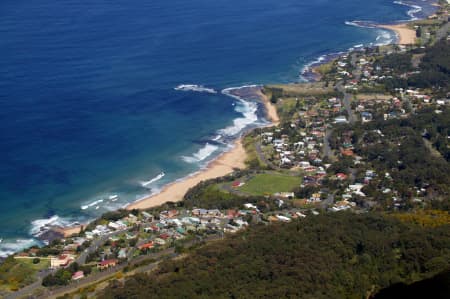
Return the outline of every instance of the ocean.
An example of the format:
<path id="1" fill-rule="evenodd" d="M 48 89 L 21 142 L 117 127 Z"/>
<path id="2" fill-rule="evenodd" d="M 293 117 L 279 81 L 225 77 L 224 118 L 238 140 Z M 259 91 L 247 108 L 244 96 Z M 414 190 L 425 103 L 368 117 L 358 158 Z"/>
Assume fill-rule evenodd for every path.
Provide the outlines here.
<path id="1" fill-rule="evenodd" d="M 47 224 L 68 224 L 87 221 L 107 211 L 116 209 L 158 190 L 167 183 L 180 179 L 200 169 L 222 152 L 229 149 L 231 142 L 246 129 L 266 123 L 261 105 L 251 100 L 230 97 L 222 90 L 243 85 L 300 81 L 303 68 L 327 54 L 343 51 L 355 46 L 392 43 L 396 37 L 387 30 L 360 27 L 355 21 L 388 23 L 422 17 L 434 10 L 428 1 L 352 0 L 331 1 L 327 0 L 251 0 L 245 1 L 223 0 L 168 0 L 164 1 L 122 0 L 107 1 L 103 0 L 3 0 L 0 4 L 0 241 L 0 257 L 39 242 L 36 237 Z"/>

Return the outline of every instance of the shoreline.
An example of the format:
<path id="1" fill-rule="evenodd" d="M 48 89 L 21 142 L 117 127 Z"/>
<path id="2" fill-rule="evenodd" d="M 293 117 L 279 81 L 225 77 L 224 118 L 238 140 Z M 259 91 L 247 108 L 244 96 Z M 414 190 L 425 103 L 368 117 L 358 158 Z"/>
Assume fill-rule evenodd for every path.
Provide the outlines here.
<path id="1" fill-rule="evenodd" d="M 245 168 L 245 164 L 246 154 L 242 144 L 242 137 L 239 137 L 235 142 L 231 150 L 221 154 L 209 163 L 206 168 L 202 169 L 186 177 L 168 184 L 157 194 L 150 195 L 126 205 L 126 210 L 139 209 L 148 209 L 165 203 L 171 201 L 176 202 L 181 201 L 188 190 L 204 180 L 212 179 L 232 173 L 234 168 Z M 414 30 L 408 27 L 408 22 L 392 25 L 377 25 L 376 27 L 387 29 L 396 33 L 397 37 L 395 44 L 405 45 L 410 44 L 414 44 L 416 40 L 416 35 Z M 269 127 L 278 125 L 280 120 L 275 107 L 260 88 L 257 93 L 264 106 L 267 118 L 271 123 L 264 127 Z M 87 222 L 77 226 L 59 227 L 56 229 L 67 237 L 79 233 L 83 227 L 87 226 Z M 317 66 L 311 66 L 311 72 L 316 73 L 315 67 L 327 62 L 319 62 Z M 178 200 L 169 197 L 178 196 Z M 321 78 L 316 78 L 311 81 L 317 81 Z"/>
<path id="2" fill-rule="evenodd" d="M 242 169 L 246 168 L 245 161 L 247 157 L 242 141 L 243 137 L 239 137 L 234 143 L 232 148 L 228 151 L 222 153 L 214 159 L 204 168 L 185 177 L 165 185 L 159 193 L 149 195 L 128 204 L 124 209 L 129 210 L 138 209 L 143 210 L 159 206 L 168 202 L 177 202 L 182 201 L 188 190 L 203 181 L 220 177 L 225 176 L 233 172 L 235 168 Z M 396 33 L 397 39 L 396 44 L 404 45 L 415 43 L 416 37 L 415 31 L 407 27 L 408 22 L 394 25 L 377 25 L 376 27 L 390 30 Z M 255 92 L 264 107 L 266 117 L 271 123 L 264 127 L 276 126 L 281 122 L 275 106 L 262 91 L 262 87 Z M 55 230 L 61 233 L 66 237 L 79 233 L 85 224 L 77 226 L 59 227 Z M 320 61 L 317 65 L 310 68 L 310 73 L 318 74 L 315 68 L 327 62 Z M 318 76 L 309 80 L 318 81 Z"/>
<path id="3" fill-rule="evenodd" d="M 414 20 L 410 20 L 412 21 L 392 25 L 384 24 L 378 24 L 371 28 L 379 28 L 386 29 L 395 33 L 396 37 L 395 43 L 387 44 L 388 45 L 414 45 L 417 39 L 416 35 L 416 31 L 407 26 Z M 320 66 L 329 62 L 338 56 L 352 51 L 346 51 L 344 52 L 336 53 L 332 53 L 325 56 L 323 60 L 313 64 L 305 69 L 300 75 L 304 78 L 309 82 L 317 82 L 321 80 L 321 73 L 317 70 Z"/>
<path id="4" fill-rule="evenodd" d="M 162 191 L 156 194 L 150 195 L 131 203 L 125 208 L 126 210 L 141 209 L 147 209 L 158 206 L 168 202 L 177 202 L 181 201 L 188 190 L 203 181 L 227 175 L 233 172 L 236 167 L 241 169 L 245 167 L 246 154 L 240 137 L 234 144 L 231 150 L 223 153 L 209 163 L 206 168 L 200 170 L 192 175 L 180 180 L 170 183 L 163 187 Z"/>
<path id="5" fill-rule="evenodd" d="M 180 180 L 168 184 L 157 194 L 148 196 L 129 204 L 126 208 L 127 210 L 138 209 L 146 209 L 161 205 L 168 202 L 178 202 L 182 200 L 189 189 L 197 185 L 203 181 L 220 177 L 230 174 L 236 169 L 242 169 L 246 168 L 245 162 L 247 155 L 242 142 L 243 137 L 239 137 L 234 143 L 232 148 L 228 151 L 221 154 L 209 163 L 206 168 L 200 170 L 192 175 Z M 275 105 L 271 104 L 268 98 L 263 94 L 260 88 L 257 93 L 261 101 L 264 105 L 266 116 L 271 123 L 269 126 L 276 126 L 279 122 L 279 117 L 277 113 Z"/>
<path id="6" fill-rule="evenodd" d="M 394 44 L 405 45 L 415 44 L 416 40 L 417 39 L 415 30 L 412 29 L 408 27 L 408 23 L 400 23 L 402 24 L 390 25 L 377 25 L 378 28 L 383 28 L 395 32 L 396 36 L 397 36 L 397 40 Z"/>
<path id="7" fill-rule="evenodd" d="M 259 96 L 261 100 L 264 105 L 265 110 L 267 119 L 272 123 L 267 126 L 275 126 L 279 124 L 280 123 L 280 119 L 276 108 L 276 105 L 272 104 L 266 95 L 262 92 L 262 87 L 257 93 Z"/>
<path id="8" fill-rule="evenodd" d="M 242 169 L 246 168 L 245 161 L 247 157 L 242 141 L 243 137 L 240 137 L 234 141 L 233 146 L 229 151 L 224 152 L 208 163 L 206 167 L 188 176 L 165 185 L 159 193 L 147 196 L 128 204 L 124 209 L 129 210 L 138 209 L 142 210 L 156 207 L 168 202 L 178 202 L 182 200 L 189 189 L 203 181 L 220 177 L 230 174 L 236 169 Z M 260 101 L 264 106 L 266 117 L 271 123 L 264 127 L 277 126 L 280 121 L 276 108 L 262 91 L 262 87 L 254 93 L 258 96 Z M 54 230 L 62 233 L 66 237 L 79 233 L 82 227 L 88 224 L 58 228 Z"/>

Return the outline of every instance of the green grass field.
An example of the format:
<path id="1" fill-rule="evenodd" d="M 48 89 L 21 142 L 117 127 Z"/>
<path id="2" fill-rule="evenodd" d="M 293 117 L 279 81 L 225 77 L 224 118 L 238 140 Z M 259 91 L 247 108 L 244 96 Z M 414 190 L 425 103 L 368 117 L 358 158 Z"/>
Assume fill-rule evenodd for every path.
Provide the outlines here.
<path id="1" fill-rule="evenodd" d="M 247 193 L 254 195 L 269 195 L 273 194 L 277 192 L 289 192 L 301 184 L 301 178 L 297 176 L 291 176 L 279 174 L 259 174 L 249 180 L 246 184 L 238 189 L 239 191 Z"/>
<path id="2" fill-rule="evenodd" d="M 9 257 L 0 266 L 0 290 L 9 291 L 15 291 L 20 288 L 26 285 L 30 284 L 35 280 L 35 276 L 37 271 L 48 268 L 50 264 L 50 261 L 42 258 L 38 264 L 33 264 L 32 259 L 14 259 L 13 257 Z"/>
<path id="3" fill-rule="evenodd" d="M 35 264 L 33 264 L 33 260 L 31 259 L 16 259 L 17 262 L 27 266 L 34 270 L 38 271 L 49 268 L 50 266 L 50 259 L 46 259 L 42 258 L 39 263 Z"/>

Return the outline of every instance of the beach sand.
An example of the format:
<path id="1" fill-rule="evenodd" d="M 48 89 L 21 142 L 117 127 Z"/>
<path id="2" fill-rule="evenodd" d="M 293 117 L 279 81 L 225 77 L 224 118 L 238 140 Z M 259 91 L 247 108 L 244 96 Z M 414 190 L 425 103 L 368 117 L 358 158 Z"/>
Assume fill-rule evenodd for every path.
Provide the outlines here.
<path id="1" fill-rule="evenodd" d="M 194 174 L 182 180 L 171 183 L 165 186 L 160 193 L 148 196 L 128 205 L 126 209 L 130 210 L 135 209 L 146 209 L 161 205 L 167 202 L 176 202 L 181 201 L 188 190 L 203 181 L 220 177 L 230 174 L 236 169 L 243 169 L 246 167 L 245 162 L 247 156 L 242 143 L 242 138 L 235 141 L 231 150 L 222 154 L 205 168 Z M 280 119 L 277 113 L 276 107 L 259 89 L 258 94 L 265 107 L 267 117 L 271 122 L 270 126 L 278 125 Z M 66 237 L 79 232 L 82 227 L 78 226 L 76 227 L 68 227 L 61 230 Z"/>
<path id="2" fill-rule="evenodd" d="M 416 40 L 416 34 L 415 30 L 412 29 L 407 26 L 407 24 L 400 24 L 396 25 L 381 25 L 378 27 L 388 29 L 396 32 L 399 38 L 400 39 L 396 42 L 401 45 L 414 44 Z"/>
<path id="3" fill-rule="evenodd" d="M 259 89 L 258 93 L 265 107 L 266 112 L 268 120 L 269 120 L 273 123 L 269 126 L 275 126 L 279 124 L 280 120 L 277 111 L 276 105 L 272 104 L 266 95 L 260 90 Z"/>
<path id="4" fill-rule="evenodd" d="M 146 197 L 128 205 L 126 209 L 130 210 L 135 209 L 146 209 L 161 205 L 167 202 L 176 202 L 181 201 L 188 190 L 202 181 L 224 176 L 233 172 L 235 168 L 243 169 L 245 166 L 246 153 L 240 138 L 235 143 L 233 148 L 229 151 L 224 153 L 215 160 L 210 163 L 206 168 L 182 180 L 171 183 L 165 186 L 160 193 Z M 81 228 L 80 226 L 59 228 L 57 229 L 67 237 L 80 232 Z"/>
<path id="5" fill-rule="evenodd" d="M 64 235 L 64 237 L 69 237 L 75 234 L 77 234 L 81 231 L 82 225 L 76 225 L 78 226 L 62 227 L 57 227 L 52 229 L 56 232 L 58 232 Z"/>
<path id="6" fill-rule="evenodd" d="M 127 210 L 138 209 L 146 209 L 161 205 L 167 202 L 176 202 L 181 201 L 188 190 L 203 181 L 227 175 L 233 172 L 235 168 L 245 168 L 246 153 L 244 148 L 240 139 L 235 142 L 234 146 L 230 151 L 226 152 L 210 163 L 206 168 L 183 180 L 174 182 L 165 186 L 160 193 L 146 197 L 127 206 Z"/>
<path id="7" fill-rule="evenodd" d="M 222 154 L 215 160 L 210 163 L 206 168 L 191 176 L 181 181 L 179 181 L 166 185 L 160 193 L 146 197 L 127 206 L 127 210 L 136 209 L 146 209 L 161 205 L 167 202 L 176 202 L 181 201 L 188 190 L 203 181 L 227 175 L 233 172 L 236 168 L 241 169 L 245 168 L 246 153 L 242 144 L 242 140 L 238 139 L 231 150 Z M 258 91 L 259 96 L 264 104 L 268 119 L 272 122 L 271 126 L 279 124 L 279 117 L 276 108 L 262 92 L 263 91 Z"/>

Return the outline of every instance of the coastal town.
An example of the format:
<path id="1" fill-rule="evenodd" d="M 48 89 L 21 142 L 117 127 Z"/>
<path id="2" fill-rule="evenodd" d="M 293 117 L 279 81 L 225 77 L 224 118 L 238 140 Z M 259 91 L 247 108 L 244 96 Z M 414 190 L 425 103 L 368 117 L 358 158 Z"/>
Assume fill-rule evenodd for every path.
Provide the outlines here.
<path id="1" fill-rule="evenodd" d="M 163 261 L 181 258 L 204 244 L 224 239 L 255 226 L 288 223 L 323 214 L 347 212 L 357 214 L 378 211 L 397 213 L 414 210 L 426 219 L 433 218 L 450 224 L 448 213 L 438 208 L 449 197 L 448 174 L 429 171 L 426 166 L 446 165 L 450 159 L 449 141 L 450 100 L 448 89 L 438 76 L 429 85 L 417 83 L 424 71 L 431 73 L 436 61 L 435 52 L 450 53 L 449 6 L 442 4 L 437 13 L 424 20 L 417 20 L 401 27 L 414 39 L 404 42 L 400 31 L 400 44 L 355 49 L 311 68 L 310 74 L 316 80 L 305 83 L 266 85 L 262 87 L 249 87 L 243 92 L 258 95 L 272 124 L 251 130 L 235 143 L 234 149 L 220 157 L 206 170 L 184 181 L 174 183 L 156 195 L 130 205 L 125 209 L 107 213 L 91 223 L 69 228 L 54 227 L 46 240 L 49 244 L 42 247 L 34 246 L 4 259 L 0 269 L 9 269 L 0 274 L 0 298 L 55 298 L 69 294 L 67 298 L 93 298 L 113 280 L 122 281 L 133 274 L 151 272 Z"/>

